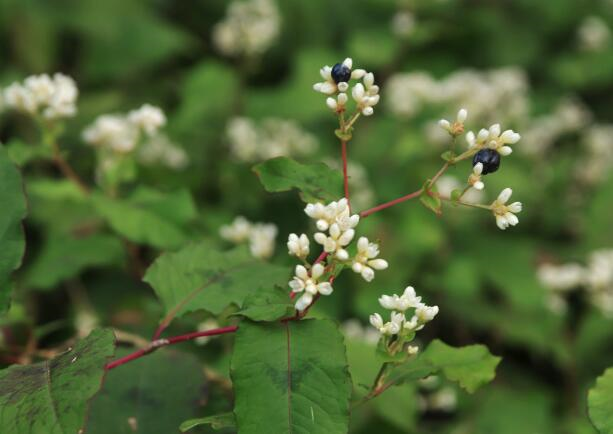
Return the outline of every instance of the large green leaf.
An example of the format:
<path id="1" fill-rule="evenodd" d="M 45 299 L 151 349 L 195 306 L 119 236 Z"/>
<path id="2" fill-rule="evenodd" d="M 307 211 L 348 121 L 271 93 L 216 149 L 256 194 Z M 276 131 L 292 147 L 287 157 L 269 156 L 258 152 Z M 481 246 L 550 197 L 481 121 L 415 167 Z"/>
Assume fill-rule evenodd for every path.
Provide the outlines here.
<path id="1" fill-rule="evenodd" d="M 335 324 L 328 320 L 304 320 L 266 324 L 242 321 L 235 339 L 235 347 L 231 364 L 231 374 L 235 391 L 235 413 L 240 434 L 276 433 L 345 434 L 348 429 L 349 401 L 351 390 L 351 381 L 348 370 L 343 339 Z"/>
<path id="2" fill-rule="evenodd" d="M 70 235 L 49 237 L 42 250 L 29 269 L 26 281 L 28 287 L 45 289 L 52 288 L 62 281 L 77 275 L 82 271 L 88 268 L 115 264 L 122 265 L 124 256 L 124 248 L 120 240 L 114 236 L 99 234 L 81 238 L 76 238 Z"/>
<path id="3" fill-rule="evenodd" d="M 28 366 L 13 366 L 0 372 L 0 432 L 15 434 L 77 434 L 84 424 L 89 401 L 100 389 L 105 372 L 105 365 L 114 352 L 114 336 L 112 331 L 99 329 L 93 331 L 87 338 L 78 342 L 74 348 L 51 360 Z"/>
<path id="4" fill-rule="evenodd" d="M 196 209 L 190 194 L 186 191 L 180 191 L 168 195 L 142 188 L 125 200 L 119 200 L 100 195 L 94 195 L 92 199 L 98 213 L 105 218 L 113 229 L 131 241 L 148 244 L 160 248 L 177 248 L 189 239 L 184 226 L 196 216 Z"/>
<path id="5" fill-rule="evenodd" d="M 237 314 L 248 318 L 255 321 L 272 321 L 290 316 L 294 311 L 294 303 L 291 301 L 288 290 L 275 286 L 270 287 L 265 287 L 258 291 L 251 293 L 246 297 L 241 309 Z"/>
<path id="6" fill-rule="evenodd" d="M 253 258 L 245 247 L 225 252 L 219 252 L 205 242 L 191 244 L 174 253 L 166 253 L 159 257 L 147 271 L 144 280 L 151 285 L 162 302 L 168 316 L 179 316 L 188 312 L 203 309 L 217 315 L 230 304 L 241 306 L 246 296 L 256 292 L 263 288 L 271 288 L 277 285 L 286 285 L 289 278 L 289 270 L 285 267 L 264 263 Z"/>
<path id="7" fill-rule="evenodd" d="M 588 398 L 588 403 L 589 417 L 601 434 L 609 434 L 613 433 L 613 368 L 608 368 L 596 381 L 596 385 L 589 391 Z"/>
<path id="8" fill-rule="evenodd" d="M 0 205 L 2 209 L 0 213 L 0 314 L 4 312 L 8 306 L 11 287 L 9 281 L 10 275 L 21 263 L 25 248 L 25 240 L 21 221 L 25 218 L 27 207 L 20 173 L 10 159 L 5 148 L 0 145 Z"/>
<path id="9" fill-rule="evenodd" d="M 256 165 L 253 169 L 258 176 L 265 189 L 270 192 L 281 192 L 288 191 L 294 188 L 299 190 L 302 200 L 306 202 L 314 202 L 318 201 L 329 202 L 341 198 L 343 181 L 341 173 L 330 168 L 323 163 L 307 164 L 302 164 L 286 157 L 277 157 Z"/>
<path id="10" fill-rule="evenodd" d="M 132 434 L 136 433 L 151 434 L 165 434 L 178 432 L 178 427 L 184 420 L 198 415 L 198 404 L 205 382 L 201 364 L 196 357 L 190 354 L 162 350 L 108 372 L 103 389 L 93 400 L 88 421 L 87 434 Z"/>
<path id="11" fill-rule="evenodd" d="M 439 340 L 434 340 L 423 353 L 416 358 L 394 368 L 389 374 L 388 381 L 397 384 L 420 379 L 432 374 L 440 372 L 452 381 L 456 381 L 466 390 L 471 393 L 484 384 L 492 380 L 495 376 L 495 369 L 502 358 L 491 355 L 486 347 L 482 345 L 471 345 L 457 348 L 450 346 Z"/>
<path id="12" fill-rule="evenodd" d="M 458 348 L 452 347 L 439 340 L 434 340 L 428 347 L 421 357 L 423 361 L 444 374 L 449 380 L 456 381 L 465 389 L 471 393 L 475 391 L 480 386 L 492 380 L 495 376 L 495 370 L 502 358 L 491 355 L 487 347 L 480 345 L 471 345 Z"/>

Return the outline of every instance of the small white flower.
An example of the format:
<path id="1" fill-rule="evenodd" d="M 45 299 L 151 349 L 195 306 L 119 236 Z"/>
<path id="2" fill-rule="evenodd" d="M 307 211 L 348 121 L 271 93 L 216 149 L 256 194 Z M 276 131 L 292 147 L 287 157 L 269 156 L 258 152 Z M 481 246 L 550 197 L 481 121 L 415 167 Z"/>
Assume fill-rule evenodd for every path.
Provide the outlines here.
<path id="1" fill-rule="evenodd" d="M 246 1 L 233 1 L 229 4 L 226 17 L 213 27 L 212 40 L 215 47 L 224 54 L 230 56 L 244 56 L 250 58 L 262 55 L 277 39 L 281 31 L 281 17 L 277 6 L 273 0 L 248 0 Z"/>
<path id="2" fill-rule="evenodd" d="M 330 109 L 336 112 L 340 112 L 345 110 L 345 107 L 348 100 L 348 97 L 346 93 L 340 92 L 335 100 L 333 97 L 328 97 L 326 101 L 327 104 Z"/>
<path id="3" fill-rule="evenodd" d="M 325 269 L 323 265 L 319 263 L 312 266 L 310 276 L 307 269 L 301 265 L 297 265 L 295 269 L 295 277 L 288 283 L 293 292 L 298 293 L 304 292 L 302 295 L 297 301 L 295 306 L 297 310 L 302 312 L 310 305 L 313 300 L 313 296 L 317 294 L 326 295 L 330 295 L 333 291 L 332 285 L 328 282 L 318 282 L 318 280 L 324 273 Z"/>
<path id="4" fill-rule="evenodd" d="M 126 116 L 108 114 L 97 117 L 93 123 L 85 129 L 82 135 L 83 140 L 88 144 L 102 148 L 106 148 L 118 153 L 123 154 L 129 153 L 135 150 L 138 142 L 138 129 L 124 117 Z"/>
<path id="5" fill-rule="evenodd" d="M 313 90 L 329 95 L 339 92 L 346 92 L 349 87 L 348 83 L 343 81 L 337 83 L 332 76 L 332 72 L 333 68 L 327 65 L 320 69 L 320 74 L 324 81 L 323 82 L 319 82 L 313 85 Z M 353 63 L 351 58 L 346 58 L 341 64 L 350 71 L 352 70 Z M 350 77 L 355 78 L 360 75 L 361 75 L 363 70 L 356 70 L 351 73 Z"/>
<path id="6" fill-rule="evenodd" d="M 390 295 L 384 295 L 379 298 L 379 301 L 382 307 L 391 310 L 397 310 L 403 312 L 410 308 L 415 308 L 419 306 L 421 302 L 421 297 L 417 296 L 415 291 L 412 286 L 408 286 L 401 297 L 396 294 Z"/>
<path id="7" fill-rule="evenodd" d="M 315 233 L 314 238 L 317 243 L 323 246 L 325 252 L 335 255 L 340 260 L 344 261 L 349 259 L 349 255 L 345 248 L 352 240 L 355 234 L 354 229 L 349 229 L 342 231 L 338 223 L 333 223 L 329 229 L 329 236 L 321 232 Z"/>
<path id="8" fill-rule="evenodd" d="M 453 136 L 458 136 L 464 132 L 464 123 L 466 120 L 468 115 L 468 111 L 463 108 L 457 112 L 456 119 L 453 123 L 445 119 L 442 119 L 438 121 L 439 126 Z M 474 139 L 474 133 L 470 133 L 473 139 Z M 468 141 L 468 134 L 467 139 Z"/>
<path id="9" fill-rule="evenodd" d="M 158 130 L 166 124 L 166 116 L 160 108 L 147 104 L 145 104 L 138 109 L 128 112 L 128 120 L 134 124 L 138 128 L 144 131 L 151 136 L 155 134 Z"/>
<path id="10" fill-rule="evenodd" d="M 252 229 L 252 224 L 245 217 L 241 216 L 237 216 L 233 222 L 229 225 L 225 225 L 220 228 L 220 233 L 221 237 L 225 239 L 234 243 L 240 243 L 248 240 Z"/>
<path id="11" fill-rule="evenodd" d="M 374 73 L 366 73 L 363 78 L 363 84 L 359 83 L 354 86 L 352 90 L 352 96 L 357 104 L 357 109 L 361 111 L 364 116 L 368 116 L 372 115 L 374 111 L 373 107 L 379 102 L 380 98 L 378 86 L 374 84 Z"/>
<path id="12" fill-rule="evenodd" d="M 418 353 L 419 349 L 417 346 L 408 345 L 410 346 L 407 347 L 407 353 L 410 355 L 414 355 Z"/>
<path id="13" fill-rule="evenodd" d="M 287 245 L 289 254 L 296 257 L 300 258 L 304 258 L 309 255 L 310 247 L 310 243 L 308 238 L 306 234 L 302 234 L 299 236 L 293 233 L 289 235 Z"/>
<path id="14" fill-rule="evenodd" d="M 370 324 L 378 330 L 379 330 L 380 332 L 384 325 L 383 320 L 380 314 L 376 313 L 369 316 Z"/>
<path id="15" fill-rule="evenodd" d="M 353 271 L 359 274 L 368 282 L 372 281 L 375 274 L 374 270 L 383 270 L 388 268 L 388 262 L 382 259 L 377 259 L 379 252 L 378 244 L 374 243 L 370 243 L 366 237 L 359 237 L 357 244 L 357 253 L 353 260 L 352 267 Z"/>
<path id="16" fill-rule="evenodd" d="M 424 304 L 420 304 L 415 311 L 415 315 L 420 323 L 425 323 L 430 321 L 438 314 L 439 310 L 438 306 L 428 306 Z"/>
<path id="17" fill-rule="evenodd" d="M 22 84 L 18 83 L 14 83 L 5 89 L 3 93 L 4 102 L 7 107 L 16 110 L 32 115 L 41 115 L 50 120 L 54 120 L 74 116 L 76 112 L 76 100 L 78 96 L 78 90 L 73 79 L 60 73 L 55 73 L 52 78 L 47 74 L 36 75 L 27 77 Z"/>
<path id="18" fill-rule="evenodd" d="M 470 175 L 468 179 L 468 183 L 474 188 L 478 190 L 483 190 L 484 188 L 484 184 L 482 180 L 481 181 L 481 176 L 483 169 L 483 164 L 480 162 L 473 166 L 473 171 L 471 175 Z"/>
<path id="19" fill-rule="evenodd" d="M 305 213 L 310 217 L 315 220 L 318 230 L 323 231 L 328 230 L 333 223 L 337 223 L 342 232 L 356 227 L 359 221 L 359 214 L 350 215 L 350 214 L 347 198 L 343 198 L 338 201 L 334 201 L 326 205 L 320 203 L 308 204 L 305 208 Z"/>
<path id="20" fill-rule="evenodd" d="M 516 202 L 506 205 L 506 203 L 510 198 L 512 194 L 512 190 L 509 188 L 505 188 L 499 195 L 497 199 L 491 204 L 492 211 L 496 219 L 496 223 L 499 228 L 503 230 L 510 226 L 514 226 L 518 224 L 519 220 L 515 214 L 521 212 L 522 208 L 521 202 Z"/>
<path id="21" fill-rule="evenodd" d="M 509 145 L 515 144 L 521 139 L 520 135 L 512 130 L 506 130 L 501 133 L 501 129 L 500 124 L 495 124 L 490 127 L 489 131 L 489 135 L 487 139 L 487 146 L 492 149 L 497 150 L 500 155 L 506 156 L 512 153 L 512 149 Z"/>
<path id="22" fill-rule="evenodd" d="M 249 247 L 252 255 L 257 258 L 265 259 L 269 258 L 273 255 L 275 246 L 275 241 L 278 231 L 276 225 L 270 224 L 257 223 L 252 225 L 249 237 Z"/>

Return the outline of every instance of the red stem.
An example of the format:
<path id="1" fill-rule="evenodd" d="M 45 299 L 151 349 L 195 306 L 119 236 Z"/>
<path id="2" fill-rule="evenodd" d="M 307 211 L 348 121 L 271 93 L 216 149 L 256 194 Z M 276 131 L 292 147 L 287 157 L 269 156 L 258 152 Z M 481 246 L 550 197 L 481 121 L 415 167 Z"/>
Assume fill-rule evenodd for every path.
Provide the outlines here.
<path id="1" fill-rule="evenodd" d="M 382 204 L 364 211 L 360 212 L 360 217 L 363 218 L 368 216 L 374 213 L 379 211 L 390 207 L 403 202 L 417 197 L 421 195 L 423 188 L 409 194 L 388 202 Z"/>
<path id="2" fill-rule="evenodd" d="M 347 200 L 350 211 L 351 210 L 348 181 L 347 160 L 347 142 L 344 140 L 341 141 L 342 155 L 343 176 L 344 186 L 344 195 Z"/>
<path id="3" fill-rule="evenodd" d="M 235 332 L 239 328 L 236 326 L 229 326 L 227 327 L 219 328 L 201 332 L 194 332 L 165 339 L 154 340 L 146 347 L 136 351 L 128 355 L 111 362 L 106 365 L 106 370 L 110 370 L 136 359 L 144 356 L 162 347 L 175 344 L 186 341 L 195 339 L 199 337 L 212 336 Z"/>

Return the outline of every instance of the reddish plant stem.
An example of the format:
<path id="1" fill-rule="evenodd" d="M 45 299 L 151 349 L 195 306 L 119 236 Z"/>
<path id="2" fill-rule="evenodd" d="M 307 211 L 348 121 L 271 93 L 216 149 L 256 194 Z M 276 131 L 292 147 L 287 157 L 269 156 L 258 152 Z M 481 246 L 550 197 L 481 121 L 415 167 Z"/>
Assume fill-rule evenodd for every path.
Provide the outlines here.
<path id="1" fill-rule="evenodd" d="M 195 339 L 199 337 L 212 336 L 235 332 L 239 328 L 236 326 L 229 326 L 227 327 L 219 328 L 201 332 L 194 332 L 165 339 L 160 339 L 154 340 L 146 347 L 136 351 L 128 355 L 111 362 L 106 365 L 106 370 L 110 370 L 146 355 L 162 347 L 175 344 L 186 341 Z"/>
<path id="2" fill-rule="evenodd" d="M 377 206 L 361 212 L 360 215 L 361 218 L 367 217 L 372 214 L 395 205 L 403 202 L 417 197 L 421 195 L 423 188 L 409 194 L 388 202 L 382 204 Z"/>
<path id="3" fill-rule="evenodd" d="M 347 143 L 346 139 L 341 141 L 342 157 L 343 177 L 344 187 L 344 195 L 348 202 L 349 210 L 351 210 L 349 191 L 348 180 L 348 172 L 347 167 L 348 163 L 347 154 Z"/>
<path id="4" fill-rule="evenodd" d="M 63 175 L 65 177 L 74 183 L 78 187 L 80 191 L 86 195 L 89 195 L 90 191 L 89 188 L 64 158 L 61 153 L 58 143 L 55 141 L 51 143 L 54 155 L 53 158 L 54 163 L 59 169 Z"/>

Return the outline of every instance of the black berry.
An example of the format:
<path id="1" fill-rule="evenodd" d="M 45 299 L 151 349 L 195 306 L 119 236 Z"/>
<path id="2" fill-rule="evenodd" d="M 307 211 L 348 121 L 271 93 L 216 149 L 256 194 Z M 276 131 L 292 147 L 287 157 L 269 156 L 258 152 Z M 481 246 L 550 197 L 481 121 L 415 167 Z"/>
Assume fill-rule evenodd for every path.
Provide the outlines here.
<path id="1" fill-rule="evenodd" d="M 495 150 L 491 149 L 483 149 L 476 153 L 473 159 L 473 168 L 477 163 L 482 163 L 483 165 L 482 175 L 495 172 L 499 169 L 500 163 L 501 158 L 499 153 Z"/>
<path id="2" fill-rule="evenodd" d="M 348 82 L 351 77 L 351 70 L 347 66 L 342 63 L 338 63 L 333 66 L 331 71 L 331 75 L 333 79 L 337 84 L 341 82 Z"/>

